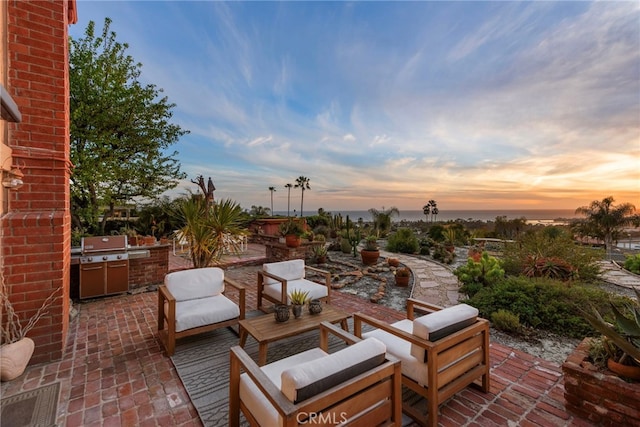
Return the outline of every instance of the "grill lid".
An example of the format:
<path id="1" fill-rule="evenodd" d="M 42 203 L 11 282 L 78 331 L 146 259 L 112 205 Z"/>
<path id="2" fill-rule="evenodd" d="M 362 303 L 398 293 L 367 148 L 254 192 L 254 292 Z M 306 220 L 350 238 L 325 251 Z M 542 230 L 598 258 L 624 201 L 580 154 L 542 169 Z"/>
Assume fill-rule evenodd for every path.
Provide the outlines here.
<path id="1" fill-rule="evenodd" d="M 127 235 L 117 235 L 115 236 L 101 236 L 83 237 L 81 244 L 81 248 L 82 254 L 98 253 L 103 252 L 127 251 Z"/>

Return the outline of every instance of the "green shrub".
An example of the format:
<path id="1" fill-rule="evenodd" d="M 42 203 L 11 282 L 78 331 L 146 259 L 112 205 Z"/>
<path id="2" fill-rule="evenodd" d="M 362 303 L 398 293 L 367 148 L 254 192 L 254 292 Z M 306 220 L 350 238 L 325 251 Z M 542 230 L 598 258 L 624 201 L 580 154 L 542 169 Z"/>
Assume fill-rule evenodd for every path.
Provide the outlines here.
<path id="1" fill-rule="evenodd" d="M 597 308 L 605 318 L 613 319 L 609 300 L 621 308 L 626 298 L 617 296 L 610 296 L 606 291 L 587 285 L 578 285 L 568 286 L 562 282 L 545 278 L 532 279 L 522 276 L 518 277 L 508 277 L 496 283 L 490 287 L 484 287 L 480 289 L 470 298 L 465 302 L 479 309 L 482 317 L 489 318 L 494 313 L 502 309 L 510 311 L 519 316 L 521 324 L 557 333 L 561 335 L 579 338 L 595 334 L 594 330 L 583 317 L 578 307 L 587 307 L 591 305 Z"/>
<path id="2" fill-rule="evenodd" d="M 603 254 L 602 250 L 595 250 L 588 247 L 575 245 L 569 233 L 548 232 L 543 229 L 520 236 L 516 242 L 506 244 L 503 254 L 502 265 L 507 275 L 517 276 L 524 273 L 527 269 L 532 267 L 531 259 L 555 259 L 553 266 L 559 266 L 561 262 L 565 269 L 571 269 L 571 277 L 586 282 L 595 282 L 600 272 L 600 268 L 595 261 L 602 259 Z"/>
<path id="3" fill-rule="evenodd" d="M 467 264 L 457 268 L 454 273 L 462 283 L 461 292 L 469 296 L 473 296 L 480 288 L 487 286 L 491 286 L 496 283 L 504 277 L 505 273 L 501 266 L 500 261 L 494 257 L 490 256 L 487 252 L 483 252 L 479 262 L 475 262 L 472 258 L 467 259 Z"/>
<path id="4" fill-rule="evenodd" d="M 636 274 L 640 274 L 640 254 L 636 254 L 635 256 L 631 256 L 627 257 L 624 263 L 624 268 L 629 271 Z"/>
<path id="5" fill-rule="evenodd" d="M 507 332 L 518 332 L 521 330 L 521 326 L 518 315 L 513 313 L 508 310 L 501 309 L 496 312 L 492 313 L 491 317 L 491 321 L 496 329 L 501 330 Z"/>
<path id="6" fill-rule="evenodd" d="M 419 248 L 418 240 L 412 230 L 407 228 L 400 228 L 388 238 L 386 249 L 391 252 L 413 254 L 418 252 Z"/>

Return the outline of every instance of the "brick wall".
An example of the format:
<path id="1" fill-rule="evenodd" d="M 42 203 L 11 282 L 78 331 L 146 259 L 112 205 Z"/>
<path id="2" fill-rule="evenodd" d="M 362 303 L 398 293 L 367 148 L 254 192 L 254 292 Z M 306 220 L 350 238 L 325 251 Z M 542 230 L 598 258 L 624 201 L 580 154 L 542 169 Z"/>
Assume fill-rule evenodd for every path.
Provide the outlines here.
<path id="1" fill-rule="evenodd" d="M 562 367 L 564 376 L 566 408 L 570 412 L 596 425 L 609 426 L 640 426 L 640 382 L 627 382 L 606 370 L 601 371 L 588 361 L 589 345 L 589 340 L 585 339 L 566 360 Z"/>
<path id="2" fill-rule="evenodd" d="M 158 245 L 144 248 L 150 252 L 150 257 L 134 259 L 130 259 L 129 276 L 129 289 L 132 290 L 152 285 L 162 284 L 164 277 L 168 272 L 169 262 L 169 251 L 170 245 Z"/>
<path id="3" fill-rule="evenodd" d="M 8 145 L 12 148 L 13 165 L 24 173 L 24 186 L 19 190 L 9 192 L 9 212 L 1 220 L 2 255 L 6 281 L 12 302 L 21 319 L 27 319 L 34 314 L 48 295 L 57 291 L 61 296 L 52 307 L 49 315 L 43 318 L 28 335 L 37 343 L 31 364 L 60 359 L 65 343 L 69 321 L 70 225 L 69 202 L 69 130 L 67 16 L 69 5 L 67 1 L 49 0 L 45 1 L 10 1 L 7 5 L 7 88 L 22 114 L 22 122 L 8 124 Z"/>

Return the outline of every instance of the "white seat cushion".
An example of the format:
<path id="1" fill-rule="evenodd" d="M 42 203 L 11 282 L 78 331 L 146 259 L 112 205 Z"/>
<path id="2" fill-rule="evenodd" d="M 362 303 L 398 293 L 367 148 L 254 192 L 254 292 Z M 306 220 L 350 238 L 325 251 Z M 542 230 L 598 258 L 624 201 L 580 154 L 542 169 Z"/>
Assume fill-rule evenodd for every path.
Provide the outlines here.
<path id="1" fill-rule="evenodd" d="M 176 302 L 176 332 L 178 332 L 205 325 L 213 324 L 240 317 L 240 308 L 232 301 L 223 295 L 219 295 L 211 297 Z"/>
<path id="2" fill-rule="evenodd" d="M 327 297 L 328 293 L 327 287 L 318 283 L 304 279 L 288 281 L 287 284 L 287 290 L 290 294 L 293 290 L 298 289 L 304 292 L 305 291 L 309 293 L 308 298 L 313 299 L 318 299 Z M 264 285 L 263 293 L 274 299 L 281 300 L 282 285 L 279 281 L 274 284 Z M 287 295 L 287 304 L 289 304 L 290 300 Z"/>
<path id="3" fill-rule="evenodd" d="M 296 259 L 292 260 L 284 261 L 273 263 L 267 263 L 263 264 L 263 270 L 268 273 L 272 274 L 288 281 L 293 280 L 301 279 L 305 278 L 305 262 L 301 259 Z M 275 284 L 280 282 L 267 276 L 264 276 L 264 284 Z"/>
<path id="4" fill-rule="evenodd" d="M 398 358 L 401 362 L 401 366 L 402 374 L 412 379 L 422 385 L 426 384 L 427 380 L 427 364 L 422 361 L 411 354 L 411 343 L 401 338 L 381 330 L 377 329 L 363 334 L 364 338 L 374 337 L 381 341 L 386 347 L 388 353 Z M 411 334 L 413 329 L 413 321 L 406 319 L 392 324 L 396 328 Z"/>
<path id="5" fill-rule="evenodd" d="M 168 289 L 177 301 L 181 301 L 209 297 L 218 295 L 224 293 L 224 270 L 215 267 L 209 268 L 202 268 L 179 271 L 170 273 L 165 276 L 164 282 Z"/>
<path id="6" fill-rule="evenodd" d="M 275 409 L 258 388 L 247 374 L 243 373 L 240 378 L 239 392 L 241 401 L 245 404 L 260 426 L 283 426 L 282 420 Z M 281 375 L 284 370 L 292 366 L 313 360 L 320 359 L 328 354 L 318 348 L 314 348 L 306 351 L 269 364 L 260 368 L 275 385 L 279 389 L 281 386 Z"/>

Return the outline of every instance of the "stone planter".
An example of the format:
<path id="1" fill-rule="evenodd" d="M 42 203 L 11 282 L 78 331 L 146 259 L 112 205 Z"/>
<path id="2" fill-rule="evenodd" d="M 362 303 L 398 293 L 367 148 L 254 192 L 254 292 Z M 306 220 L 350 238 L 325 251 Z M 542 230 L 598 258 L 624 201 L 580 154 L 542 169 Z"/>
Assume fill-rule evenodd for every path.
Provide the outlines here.
<path id="1" fill-rule="evenodd" d="M 302 314 L 302 312 L 303 306 L 299 304 L 293 304 L 292 307 L 292 311 L 295 319 L 299 318 Z"/>
<path id="2" fill-rule="evenodd" d="M 607 369 L 603 370 L 593 365 L 589 360 L 589 353 L 590 339 L 586 338 L 579 344 L 562 365 L 565 393 L 566 409 L 577 416 L 597 425 L 615 426 L 626 425 L 640 425 L 640 381 L 627 382 Z"/>
<path id="3" fill-rule="evenodd" d="M 33 354 L 35 345 L 33 340 L 27 337 L 10 344 L 1 345 L 0 350 L 0 380 L 5 381 L 10 381 L 22 375 Z"/>

